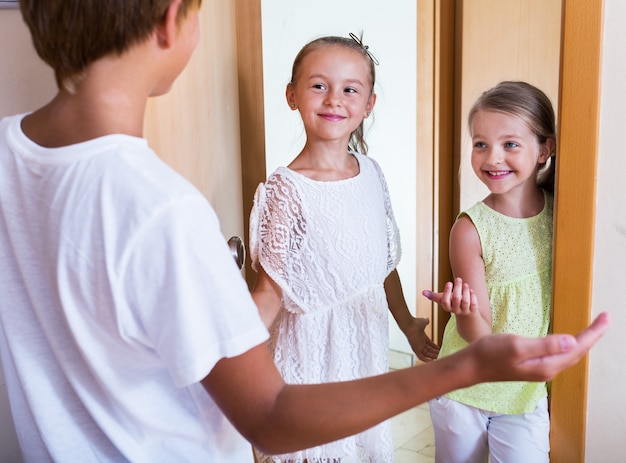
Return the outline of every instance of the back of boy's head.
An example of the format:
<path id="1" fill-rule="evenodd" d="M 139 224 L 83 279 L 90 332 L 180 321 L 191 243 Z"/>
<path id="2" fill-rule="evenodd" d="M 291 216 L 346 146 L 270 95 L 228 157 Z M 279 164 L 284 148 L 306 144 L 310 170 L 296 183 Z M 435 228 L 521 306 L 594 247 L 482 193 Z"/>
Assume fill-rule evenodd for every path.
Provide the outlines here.
<path id="1" fill-rule="evenodd" d="M 469 111 L 468 120 L 470 128 L 474 115 L 481 110 L 499 112 L 522 119 L 530 128 L 537 138 L 537 140 L 541 145 L 549 139 L 556 139 L 556 125 L 554 109 L 550 100 L 544 92 L 531 84 L 520 81 L 503 81 L 483 93 L 477 100 Z M 556 162 L 556 154 L 552 153 L 551 158 L 548 163 L 539 170 L 538 181 L 539 186 L 550 191 L 554 191 L 554 182 Z"/>
<path id="2" fill-rule="evenodd" d="M 164 19 L 166 11 L 172 0 L 20 0 L 20 7 L 24 21 L 29 28 L 35 49 L 41 58 L 53 68 L 58 87 L 72 92 L 87 67 L 95 61 L 112 53 L 121 54 L 133 45 L 147 39 L 158 23 Z M 201 0 L 182 0 L 178 16 L 185 15 L 189 7 L 200 6 Z"/>

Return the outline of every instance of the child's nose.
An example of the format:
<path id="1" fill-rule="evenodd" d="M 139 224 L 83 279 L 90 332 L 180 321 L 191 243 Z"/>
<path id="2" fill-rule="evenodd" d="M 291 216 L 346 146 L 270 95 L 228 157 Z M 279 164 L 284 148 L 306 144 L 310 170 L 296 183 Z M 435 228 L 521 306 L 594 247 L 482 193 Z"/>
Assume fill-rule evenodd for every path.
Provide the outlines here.
<path id="1" fill-rule="evenodd" d="M 488 151 L 487 158 L 487 162 L 492 165 L 498 165 L 503 163 L 504 159 L 504 154 L 501 150 L 496 147 L 491 147 Z"/>
<path id="2" fill-rule="evenodd" d="M 340 105 L 341 99 L 341 95 L 339 92 L 335 91 L 329 91 L 327 92 L 325 101 L 327 105 L 334 106 L 336 106 Z"/>

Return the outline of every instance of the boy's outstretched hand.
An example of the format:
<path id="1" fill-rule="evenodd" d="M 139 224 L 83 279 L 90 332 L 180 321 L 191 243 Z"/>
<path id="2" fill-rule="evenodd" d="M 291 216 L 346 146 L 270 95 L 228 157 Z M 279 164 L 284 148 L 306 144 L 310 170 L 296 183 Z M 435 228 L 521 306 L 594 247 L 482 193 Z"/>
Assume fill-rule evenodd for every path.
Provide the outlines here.
<path id="1" fill-rule="evenodd" d="M 549 381 L 562 371 L 574 365 L 584 357 L 592 346 L 600 339 L 610 325 L 610 315 L 607 311 L 597 316 L 591 325 L 575 336 L 564 334 L 554 334 L 539 338 L 529 338 L 506 334 L 498 334 L 484 337 L 470 345 L 466 350 L 473 350 L 474 355 L 469 357 L 476 363 L 472 366 L 478 370 L 481 381 Z"/>

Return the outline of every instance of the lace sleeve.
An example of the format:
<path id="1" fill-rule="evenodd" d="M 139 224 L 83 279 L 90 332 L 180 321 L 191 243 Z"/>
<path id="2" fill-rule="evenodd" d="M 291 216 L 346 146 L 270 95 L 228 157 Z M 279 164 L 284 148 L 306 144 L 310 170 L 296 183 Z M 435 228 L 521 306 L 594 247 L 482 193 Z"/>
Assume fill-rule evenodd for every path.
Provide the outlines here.
<path id="1" fill-rule="evenodd" d="M 388 245 L 387 270 L 390 272 L 395 269 L 400 261 L 401 255 L 401 244 L 399 231 L 394 215 L 388 188 L 383 172 L 377 162 L 370 158 L 378 173 L 384 195 L 387 231 Z"/>
<path id="2" fill-rule="evenodd" d="M 253 201 L 253 206 L 251 210 L 249 224 L 249 249 L 251 260 L 251 264 L 254 271 L 258 272 L 259 233 L 259 216 L 262 212 L 265 205 L 265 187 L 263 183 L 260 183 L 256 189 Z"/>
<path id="3" fill-rule="evenodd" d="M 306 234 L 306 222 L 302 212 L 302 204 L 296 186 L 287 178 L 278 174 L 273 174 L 265 184 L 260 184 L 255 193 L 254 202 L 250 218 L 250 252 L 253 269 L 257 271 L 260 264 L 267 274 L 277 283 L 290 299 L 301 303 L 301 298 L 294 295 L 293 288 L 299 281 L 306 281 L 306 269 L 303 263 L 301 251 Z"/>

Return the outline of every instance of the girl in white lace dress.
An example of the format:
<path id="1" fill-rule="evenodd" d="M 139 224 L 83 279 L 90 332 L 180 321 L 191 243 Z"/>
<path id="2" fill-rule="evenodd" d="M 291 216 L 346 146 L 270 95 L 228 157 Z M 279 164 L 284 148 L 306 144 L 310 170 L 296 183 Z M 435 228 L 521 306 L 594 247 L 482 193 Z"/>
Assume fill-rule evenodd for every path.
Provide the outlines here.
<path id="1" fill-rule="evenodd" d="M 363 120 L 370 115 L 377 97 L 373 92 L 376 60 L 358 38 L 352 38 L 324 37 L 307 44 L 296 57 L 285 96 L 292 110 L 299 110 L 307 136 L 304 148 L 288 167 L 280 167 L 257 189 L 250 222 L 250 246 L 254 269 L 259 273 L 253 296 L 271 333 L 270 345 L 278 368 L 288 383 L 320 383 L 342 381 L 380 374 L 388 370 L 388 308 L 419 358 L 424 361 L 435 359 L 439 348 L 423 333 L 429 319 L 414 318 L 407 308 L 396 267 L 400 258 L 400 241 L 385 179 L 377 163 L 365 155 L 367 147 L 363 139 Z M 313 463 L 356 462 L 384 463 L 394 461 L 390 422 L 385 422 L 361 434 L 307 450 L 272 457 L 256 452 L 259 462 Z"/>

